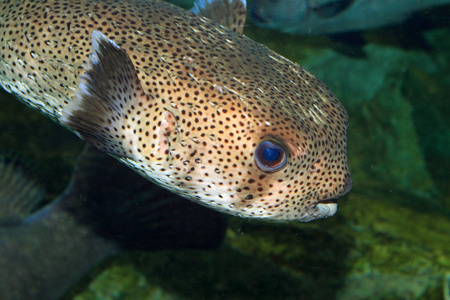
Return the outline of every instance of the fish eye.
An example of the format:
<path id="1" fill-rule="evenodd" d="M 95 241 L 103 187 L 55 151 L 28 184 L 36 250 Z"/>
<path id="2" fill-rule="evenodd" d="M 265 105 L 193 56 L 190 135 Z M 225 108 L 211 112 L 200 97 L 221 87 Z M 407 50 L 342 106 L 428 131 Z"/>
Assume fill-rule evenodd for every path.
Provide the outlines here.
<path id="1" fill-rule="evenodd" d="M 287 161 L 287 157 L 286 152 L 279 144 L 273 141 L 264 141 L 258 145 L 255 151 L 255 160 L 258 167 L 264 172 L 272 173 L 277 171 L 281 169 L 285 165 Z"/>

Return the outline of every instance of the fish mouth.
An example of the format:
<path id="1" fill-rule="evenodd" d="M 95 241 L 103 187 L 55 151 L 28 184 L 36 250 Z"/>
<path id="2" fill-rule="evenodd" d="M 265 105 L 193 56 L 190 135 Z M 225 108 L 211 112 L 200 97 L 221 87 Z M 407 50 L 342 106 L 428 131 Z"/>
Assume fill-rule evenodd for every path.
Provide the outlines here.
<path id="1" fill-rule="evenodd" d="M 311 207 L 307 209 L 307 215 L 305 215 L 302 219 L 302 221 L 308 222 L 317 219 L 326 218 L 334 215 L 337 211 L 338 204 L 337 203 L 337 198 L 330 198 L 332 199 L 317 200 Z"/>
<path id="2" fill-rule="evenodd" d="M 319 200 L 315 203 L 318 204 L 337 204 L 338 200 L 337 196 L 336 198 L 329 199 Z"/>

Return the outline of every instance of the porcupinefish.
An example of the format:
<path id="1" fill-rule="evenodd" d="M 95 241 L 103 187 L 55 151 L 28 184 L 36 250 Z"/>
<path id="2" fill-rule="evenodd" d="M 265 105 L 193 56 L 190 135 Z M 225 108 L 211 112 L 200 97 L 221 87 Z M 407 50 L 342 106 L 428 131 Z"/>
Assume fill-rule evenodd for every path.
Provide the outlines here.
<path id="1" fill-rule="evenodd" d="M 245 17 L 245 2 L 222 0 L 197 2 L 195 10 L 213 19 L 228 23 L 229 29 L 205 17 L 157 0 L 21 0 L 2 0 L 0 7 L 0 83 L 6 90 L 15 94 L 28 104 L 67 127 L 102 151 L 112 155 L 145 177 L 179 195 L 220 211 L 239 216 L 280 221 L 297 220 L 308 221 L 333 215 L 337 209 L 336 199 L 349 191 L 351 184 L 346 149 L 347 112 L 330 90 L 318 79 L 303 68 L 241 34 Z M 226 17 L 216 16 L 217 11 Z"/>
<path id="2" fill-rule="evenodd" d="M 107 257 L 118 254 L 125 250 L 139 249 L 147 251 L 169 249 L 213 249 L 219 246 L 225 233 L 226 223 L 223 216 L 219 213 L 183 199 L 153 184 L 110 157 L 90 147 L 80 157 L 70 183 L 64 193 L 48 205 L 36 210 L 43 195 L 43 189 L 28 177 L 28 173 L 18 161 L 0 157 L 0 292 L 2 300 L 29 299 L 27 300 L 57 299 L 95 265 Z"/>
<path id="3" fill-rule="evenodd" d="M 415 12 L 425 9 L 435 7 L 441 5 L 450 4 L 450 0 L 376 0 L 378 1 L 370 0 L 255 0 L 252 4 L 250 11 L 252 22 L 259 27 L 276 29 L 289 33 L 294 33 L 308 35 L 333 34 L 354 31 L 360 31 L 390 25 L 400 24 L 407 19 Z"/>

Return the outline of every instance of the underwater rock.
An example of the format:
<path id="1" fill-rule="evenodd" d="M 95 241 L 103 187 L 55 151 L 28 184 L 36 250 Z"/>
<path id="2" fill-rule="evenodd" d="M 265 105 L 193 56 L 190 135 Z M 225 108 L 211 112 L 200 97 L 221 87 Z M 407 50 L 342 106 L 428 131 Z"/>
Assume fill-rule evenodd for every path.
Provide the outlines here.
<path id="1" fill-rule="evenodd" d="M 385 299 L 389 296 L 393 299 L 423 299 L 427 290 L 430 286 L 430 280 L 434 286 L 439 281 L 440 277 L 438 276 L 432 276 L 422 275 L 412 276 L 370 274 L 366 275 L 357 276 L 345 278 L 345 289 L 339 292 L 337 299 L 362 299 Z"/>
<path id="2" fill-rule="evenodd" d="M 448 145 L 450 145 L 450 118 L 448 118 L 450 111 L 450 102 L 448 98 L 450 91 L 450 37 L 447 30 L 432 30 L 425 37 L 428 43 L 433 46 L 433 59 L 439 67 L 439 73 L 422 72 L 420 68 L 412 69 L 405 78 L 404 91 L 405 96 L 409 99 L 413 107 L 413 113 L 416 129 L 419 136 L 419 141 L 424 153 L 425 160 L 436 185 L 439 189 L 442 195 L 450 195 L 450 184 L 447 183 L 450 179 L 450 153 Z M 450 210 L 450 199 L 445 203 L 448 213 Z"/>
<path id="3" fill-rule="evenodd" d="M 422 299 L 441 299 L 443 287 L 442 282 L 445 275 L 450 269 L 450 235 L 450 219 L 444 216 L 422 212 L 395 204 L 402 195 L 391 194 L 388 198 L 383 192 L 376 195 L 354 194 L 343 213 L 342 219 L 349 220 L 345 226 L 332 231 L 337 234 L 341 230 L 354 241 L 346 261 L 351 269 L 347 273 L 344 284 L 338 294 L 338 299 L 393 299 Z"/>
<path id="4" fill-rule="evenodd" d="M 443 282 L 443 286 L 444 286 L 443 290 L 444 294 L 444 300 L 450 300 L 450 272 L 448 272 L 444 277 Z"/>

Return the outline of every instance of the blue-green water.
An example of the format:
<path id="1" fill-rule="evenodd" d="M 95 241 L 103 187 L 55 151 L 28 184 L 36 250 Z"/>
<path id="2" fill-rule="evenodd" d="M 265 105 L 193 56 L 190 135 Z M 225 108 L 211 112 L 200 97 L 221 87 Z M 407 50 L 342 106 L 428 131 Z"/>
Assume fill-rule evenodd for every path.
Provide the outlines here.
<path id="1" fill-rule="evenodd" d="M 450 101 L 450 32 L 448 23 L 422 32 L 420 38 L 428 46 L 402 47 L 400 27 L 375 30 L 363 34 L 367 42 L 362 48 L 365 57 L 354 57 L 337 49 L 338 44 L 326 37 L 304 37 L 284 34 L 248 26 L 244 34 L 306 67 L 329 86 L 348 110 L 350 117 L 348 136 L 348 154 L 354 182 L 352 192 L 339 200 L 338 214 L 330 218 L 309 223 L 269 224 L 229 217 L 229 227 L 222 247 L 214 251 L 195 251 L 131 252 L 109 259 L 96 268 L 70 290 L 64 299 L 442 299 L 450 271 L 450 150 Z M 25 106 L 3 91 L 0 96 L 0 150 L 21 152 L 37 166 L 42 184 L 46 187 L 48 200 L 54 199 L 66 186 L 76 158 L 84 145 L 74 135 Z"/>

